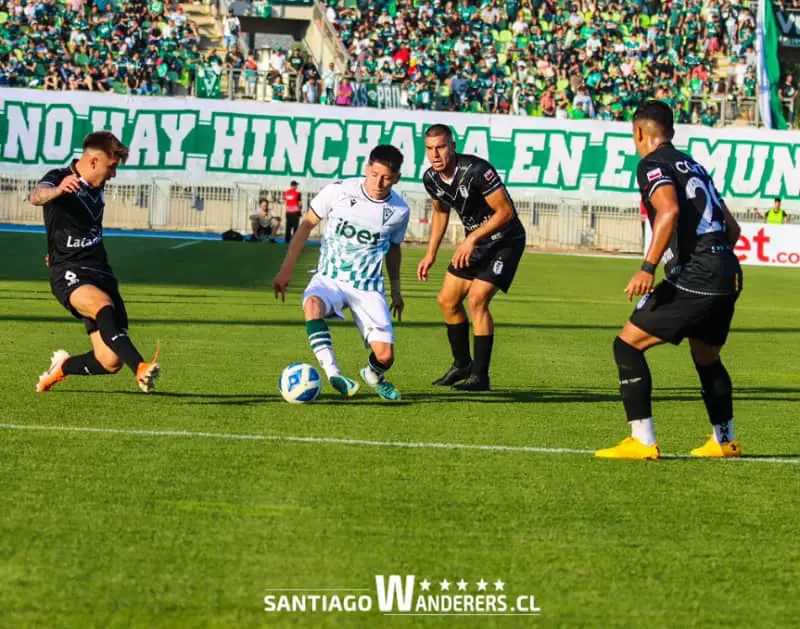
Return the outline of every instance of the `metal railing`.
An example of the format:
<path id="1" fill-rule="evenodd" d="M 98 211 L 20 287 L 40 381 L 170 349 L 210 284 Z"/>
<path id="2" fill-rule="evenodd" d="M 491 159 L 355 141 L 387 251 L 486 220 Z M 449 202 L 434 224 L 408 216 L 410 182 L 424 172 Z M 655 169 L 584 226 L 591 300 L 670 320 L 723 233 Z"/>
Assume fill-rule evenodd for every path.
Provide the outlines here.
<path id="1" fill-rule="evenodd" d="M 187 185 L 178 181 L 155 179 L 138 183 L 110 183 L 106 186 L 104 224 L 109 228 L 214 232 L 218 234 L 231 228 L 246 234 L 250 229 L 249 216 L 255 211 L 259 198 L 267 197 L 275 214 L 282 215 L 282 189 L 255 186 L 251 184 L 217 185 Z M 527 233 L 529 246 L 557 250 L 587 249 L 620 252 L 639 252 L 643 244 L 638 206 L 623 207 L 573 200 L 536 198 L 517 192 L 515 196 L 518 211 Z M 0 181 L 0 222 L 23 224 L 42 224 L 41 209 L 28 204 L 27 196 L 38 181 L 33 179 L 2 177 Z M 407 237 L 408 242 L 424 243 L 428 240 L 432 208 L 430 200 L 424 192 L 402 193 L 412 211 Z M 452 245 L 463 239 L 464 231 L 459 220 L 455 217 L 451 220 L 445 240 Z M 301 200 L 306 208 L 315 191 L 303 192 Z M 320 237 L 324 223 L 313 236 Z"/>
<path id="2" fill-rule="evenodd" d="M 703 110 L 709 105 L 713 105 L 718 118 L 718 126 L 736 125 L 762 127 L 763 123 L 760 112 L 759 99 L 755 97 L 742 97 L 732 93 L 728 94 L 717 94 L 699 97 L 691 97 L 689 103 L 689 112 L 692 123 L 699 124 Z M 795 102 L 791 99 L 782 99 L 781 103 L 785 113 L 789 127 L 792 127 L 795 119 L 794 110 Z"/>
<path id="3" fill-rule="evenodd" d="M 230 228 L 248 234 L 250 230 L 250 215 L 256 210 L 259 198 L 267 198 L 275 215 L 283 216 L 283 189 L 246 184 L 218 185 L 189 185 L 168 179 L 155 179 L 136 183 L 110 183 L 106 186 L 104 224 L 108 228 L 222 233 Z M 587 250 L 622 253 L 641 253 L 643 245 L 642 221 L 638 204 L 625 205 L 534 195 L 532 191 L 512 191 L 519 216 L 525 228 L 528 246 L 549 250 Z M 27 196 L 39 180 L 23 178 L 0 177 L 0 223 L 42 225 L 41 209 L 28 203 Z M 403 196 L 412 211 L 406 241 L 425 244 L 430 236 L 431 201 L 424 192 L 404 192 Z M 453 245 L 464 239 L 464 229 L 457 217 L 453 214 L 445 238 L 446 244 Z M 744 208 L 733 213 L 743 222 L 763 222 L 754 208 Z M 301 205 L 307 207 L 316 190 L 302 192 Z M 325 227 L 324 221 L 312 236 L 319 238 Z"/>

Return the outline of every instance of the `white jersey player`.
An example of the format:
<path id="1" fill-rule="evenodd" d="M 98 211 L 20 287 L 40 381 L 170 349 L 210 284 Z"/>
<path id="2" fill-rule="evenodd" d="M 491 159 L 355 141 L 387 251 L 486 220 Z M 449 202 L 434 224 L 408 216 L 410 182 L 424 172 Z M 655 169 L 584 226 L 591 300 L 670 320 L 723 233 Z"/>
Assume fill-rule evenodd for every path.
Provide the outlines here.
<path id="1" fill-rule="evenodd" d="M 391 286 L 391 311 L 400 320 L 404 306 L 400 286 L 401 244 L 405 237 L 410 212 L 406 202 L 391 188 L 399 179 L 404 155 L 393 145 L 379 145 L 369 155 L 365 177 L 335 182 L 322 189 L 312 201 L 290 244 L 284 261 L 272 284 L 276 297 L 280 294 L 284 301 L 294 266 L 311 232 L 324 218 L 327 222 L 317 272 L 304 291 L 303 306 L 309 343 L 332 386 L 343 396 L 352 397 L 359 389 L 358 383 L 342 374 L 337 364 L 326 318 L 343 318 L 344 309 L 349 308 L 366 345 L 372 350 L 367 366 L 360 371 L 361 379 L 386 400 L 400 400 L 400 393 L 384 376 L 394 362 L 394 337 L 390 309 L 384 292 L 383 265 L 385 259 Z"/>

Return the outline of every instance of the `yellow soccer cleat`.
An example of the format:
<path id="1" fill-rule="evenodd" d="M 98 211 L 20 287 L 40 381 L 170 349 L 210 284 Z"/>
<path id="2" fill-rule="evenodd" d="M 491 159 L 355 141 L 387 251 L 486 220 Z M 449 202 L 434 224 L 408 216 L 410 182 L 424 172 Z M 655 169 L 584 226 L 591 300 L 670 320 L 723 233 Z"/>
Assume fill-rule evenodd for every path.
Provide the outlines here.
<path id="1" fill-rule="evenodd" d="M 610 448 L 597 450 L 593 456 L 600 458 L 613 459 L 647 460 L 658 460 L 660 453 L 658 445 L 647 446 L 637 439 L 633 437 L 628 437 L 615 446 Z"/>
<path id="2" fill-rule="evenodd" d="M 704 445 L 698 448 L 691 450 L 690 454 L 695 457 L 710 458 L 725 458 L 738 457 L 742 455 L 742 448 L 737 439 L 723 444 L 718 443 L 712 435 Z"/>

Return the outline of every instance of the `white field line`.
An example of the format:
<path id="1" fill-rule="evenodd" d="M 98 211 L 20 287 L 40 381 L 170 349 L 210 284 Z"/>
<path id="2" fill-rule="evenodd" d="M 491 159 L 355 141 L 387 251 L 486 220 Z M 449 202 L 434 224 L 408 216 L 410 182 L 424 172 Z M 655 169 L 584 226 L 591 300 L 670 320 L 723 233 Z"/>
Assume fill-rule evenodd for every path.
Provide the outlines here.
<path id="1" fill-rule="evenodd" d="M 48 431 L 74 433 L 89 433 L 144 437 L 191 438 L 198 438 L 243 441 L 258 441 L 312 444 L 326 444 L 352 446 L 419 449 L 470 450 L 478 451 L 553 454 L 592 455 L 594 451 L 589 449 L 562 448 L 550 447 L 434 442 L 420 442 L 386 441 L 325 437 L 224 433 L 188 431 L 156 430 L 52 425 L 22 424 L 0 424 L 0 430 L 21 431 Z M 717 459 L 727 461 L 770 463 L 800 465 L 800 459 L 764 456 L 757 458 Z M 695 459 L 688 455 L 662 454 L 663 459 Z"/>
<path id="2" fill-rule="evenodd" d="M 204 241 L 196 240 L 192 241 L 180 243 L 169 247 L 170 250 L 175 250 L 185 248 L 194 245 L 199 244 Z"/>

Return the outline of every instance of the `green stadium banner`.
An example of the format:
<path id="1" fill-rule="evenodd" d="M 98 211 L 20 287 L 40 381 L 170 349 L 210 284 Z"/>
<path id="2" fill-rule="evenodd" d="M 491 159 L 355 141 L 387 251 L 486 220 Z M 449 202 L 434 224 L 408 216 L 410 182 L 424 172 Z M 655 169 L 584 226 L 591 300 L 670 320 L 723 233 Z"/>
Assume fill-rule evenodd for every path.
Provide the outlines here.
<path id="1" fill-rule="evenodd" d="M 221 87 L 221 69 L 215 67 L 205 66 L 198 66 L 196 73 L 196 95 L 200 98 L 222 98 Z"/>
<path id="2" fill-rule="evenodd" d="M 423 130 L 434 122 L 452 126 L 460 150 L 490 159 L 512 191 L 527 197 L 585 199 L 594 202 L 627 203 L 636 202 L 636 157 L 629 124 L 586 120 L 557 120 L 519 116 L 450 113 L 411 110 L 175 98 L 144 98 L 76 92 L 51 92 L 19 88 L 0 89 L 0 168 L 6 176 L 41 177 L 46 170 L 63 164 L 79 153 L 83 137 L 92 130 L 109 129 L 131 147 L 129 162 L 118 174 L 119 181 L 140 181 L 163 177 L 198 185 L 253 183 L 281 186 L 296 178 L 309 191 L 337 178 L 362 175 L 368 154 L 376 144 L 391 142 L 405 155 L 400 191 L 421 191 L 421 177 L 426 168 Z M 707 167 L 730 206 L 747 208 L 781 195 L 790 211 L 800 198 L 800 146 L 796 132 L 757 129 L 678 126 L 675 142 Z M 394 97 L 383 92 L 383 103 Z"/>
<path id="3" fill-rule="evenodd" d="M 401 107 L 401 91 L 399 85 L 371 84 L 366 84 L 367 96 L 367 104 L 371 107 L 386 109 L 392 109 Z"/>

